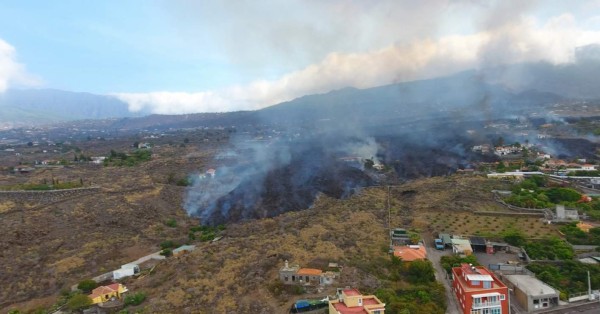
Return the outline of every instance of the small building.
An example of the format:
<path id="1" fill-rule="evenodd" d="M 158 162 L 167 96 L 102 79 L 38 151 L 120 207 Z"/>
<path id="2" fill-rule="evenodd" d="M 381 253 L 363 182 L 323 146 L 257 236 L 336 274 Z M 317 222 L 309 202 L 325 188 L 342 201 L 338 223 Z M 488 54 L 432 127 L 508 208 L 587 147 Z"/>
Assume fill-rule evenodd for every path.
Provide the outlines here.
<path id="1" fill-rule="evenodd" d="M 347 288 L 345 289 L 338 289 L 337 299 L 329 300 L 329 314 L 353 314 L 357 313 L 372 314 L 384 314 L 385 310 L 385 303 L 381 302 L 375 295 L 363 295 L 356 289 Z"/>
<path id="2" fill-rule="evenodd" d="M 195 250 L 195 245 L 183 245 L 173 250 L 173 256 L 177 257 L 191 252 L 191 251 Z"/>
<path id="3" fill-rule="evenodd" d="M 394 253 L 393 251 L 394 256 L 400 259 L 405 262 L 411 262 L 417 260 L 423 260 L 427 259 L 427 253 L 425 247 L 420 245 L 410 245 L 406 246 L 394 246 Z"/>
<path id="4" fill-rule="evenodd" d="M 212 169 L 208 169 L 206 172 L 206 175 L 212 177 L 210 178 L 214 178 L 216 174 L 216 170 L 211 168 Z"/>
<path id="5" fill-rule="evenodd" d="M 120 269 L 113 271 L 113 280 L 116 280 L 131 276 L 132 276 L 139 273 L 140 271 L 140 266 L 136 264 L 131 263 L 129 264 L 122 265 Z"/>
<path id="6" fill-rule="evenodd" d="M 452 239 L 450 235 L 451 234 L 439 234 L 439 237 L 442 241 L 445 246 L 451 247 L 452 243 Z"/>
<path id="7" fill-rule="evenodd" d="M 458 254 L 470 255 L 474 252 L 468 239 L 453 238 L 452 241 L 451 239 L 453 253 Z"/>
<path id="8" fill-rule="evenodd" d="M 508 275 L 504 276 L 506 284 L 508 287 L 514 291 L 514 300 L 524 309 L 529 313 L 558 306 L 560 292 L 534 277 L 529 275 Z"/>
<path id="9" fill-rule="evenodd" d="M 594 228 L 594 226 L 590 224 L 582 222 L 579 222 L 577 225 L 578 228 L 584 232 L 589 233 L 590 231 L 590 229 Z"/>
<path id="10" fill-rule="evenodd" d="M 123 285 L 118 283 L 116 283 L 106 286 L 100 286 L 92 290 L 92 292 L 89 296 L 92 301 L 92 304 L 97 304 L 107 302 L 116 299 L 122 299 L 122 294 L 128 292 L 127 288 Z"/>
<path id="11" fill-rule="evenodd" d="M 296 273 L 297 279 L 298 279 L 300 283 L 309 284 L 321 284 L 321 279 L 323 272 L 323 271 L 319 269 L 309 268 L 300 268 Z"/>
<path id="12" fill-rule="evenodd" d="M 452 289 L 457 298 L 459 307 L 462 313 L 467 314 L 483 313 L 498 314 L 509 314 L 508 293 L 508 288 L 492 273 L 486 268 L 482 266 L 473 266 L 469 264 L 462 264 L 461 266 L 452 268 L 453 281 L 452 282 Z"/>
<path id="13" fill-rule="evenodd" d="M 390 235 L 391 237 L 392 244 L 397 245 L 403 245 L 410 244 L 410 236 L 407 230 L 403 228 L 396 228 L 392 230 Z"/>
<path id="14" fill-rule="evenodd" d="M 340 274 L 333 271 L 327 271 L 323 272 L 322 270 L 313 268 L 302 268 L 298 265 L 290 265 L 286 259 L 284 266 L 279 271 L 279 278 L 282 283 L 289 285 L 331 285 Z M 342 269 L 339 266 L 338 269 Z"/>
<path id="15" fill-rule="evenodd" d="M 485 238 L 477 236 L 473 236 L 468 238 L 473 251 L 476 252 L 486 252 L 486 242 Z"/>
<path id="16" fill-rule="evenodd" d="M 90 157 L 91 161 L 91 163 L 96 164 L 102 164 L 107 157 L 103 156 L 93 156 L 95 157 Z"/>
<path id="17" fill-rule="evenodd" d="M 571 221 L 575 221 L 579 220 L 579 215 L 577 210 L 575 209 L 565 209 L 564 205 L 557 204 L 556 207 L 556 217 L 555 215 L 556 220 L 561 221 L 569 220 Z"/>

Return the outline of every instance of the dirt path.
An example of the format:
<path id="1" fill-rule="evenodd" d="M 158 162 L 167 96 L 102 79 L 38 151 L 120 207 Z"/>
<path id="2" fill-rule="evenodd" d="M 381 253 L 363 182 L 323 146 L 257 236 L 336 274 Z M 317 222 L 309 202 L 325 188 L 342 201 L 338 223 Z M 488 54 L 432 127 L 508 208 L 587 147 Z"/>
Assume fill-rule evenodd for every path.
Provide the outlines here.
<path id="1" fill-rule="evenodd" d="M 423 236 L 427 253 L 428 258 L 432 263 L 436 272 L 436 279 L 444 285 L 446 294 L 447 306 L 446 314 L 458 314 L 460 313 L 456 298 L 452 290 L 451 282 L 446 276 L 445 272 L 440 263 L 441 257 L 449 254 L 450 250 L 436 250 L 433 244 L 433 237 L 429 234 L 424 234 Z"/>

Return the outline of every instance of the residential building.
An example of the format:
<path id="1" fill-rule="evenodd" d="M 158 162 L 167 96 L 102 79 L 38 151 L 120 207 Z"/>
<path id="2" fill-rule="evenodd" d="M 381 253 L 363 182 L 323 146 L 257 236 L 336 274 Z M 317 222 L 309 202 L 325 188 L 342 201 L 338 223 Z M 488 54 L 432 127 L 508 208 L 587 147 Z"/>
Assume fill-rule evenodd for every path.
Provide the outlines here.
<path id="1" fill-rule="evenodd" d="M 483 266 L 473 266 L 469 264 L 462 264 L 461 266 L 452 268 L 453 279 L 452 284 L 453 290 L 457 298 L 460 310 L 465 314 L 509 314 L 508 289 L 496 276 Z"/>
<path id="2" fill-rule="evenodd" d="M 394 253 L 393 251 L 394 256 L 399 258 L 405 262 L 411 262 L 417 260 L 423 260 L 427 259 L 427 253 L 425 247 L 421 245 L 409 245 L 405 246 L 394 246 Z"/>
<path id="3" fill-rule="evenodd" d="M 527 275 L 507 275 L 503 277 L 508 287 L 514 291 L 514 299 L 522 308 L 528 312 L 533 312 L 558 306 L 558 302 L 560 293 L 556 290 L 533 276 Z"/>
<path id="4" fill-rule="evenodd" d="M 385 310 L 385 303 L 381 302 L 375 295 L 363 295 L 356 289 L 347 288 L 345 289 L 339 289 L 337 294 L 338 298 L 334 300 L 329 300 L 329 314 L 384 314 Z"/>
<path id="5" fill-rule="evenodd" d="M 298 265 L 289 265 L 289 263 L 286 259 L 284 266 L 279 270 L 279 277 L 281 281 L 285 284 L 292 285 L 331 285 L 334 279 L 338 277 L 339 273 L 331 271 L 323 271 L 319 269 L 309 268 L 302 268 Z"/>
<path id="6" fill-rule="evenodd" d="M 123 285 L 118 283 L 116 283 L 106 286 L 100 286 L 92 290 L 92 292 L 89 296 L 92 301 L 92 304 L 96 304 L 100 303 L 107 302 L 113 299 L 119 299 L 123 296 L 121 295 L 129 290 Z"/>
<path id="7" fill-rule="evenodd" d="M 139 273 L 140 269 L 139 265 L 132 263 L 128 264 L 122 265 L 120 269 L 113 271 L 113 280 L 116 280 L 131 276 L 132 276 Z"/>

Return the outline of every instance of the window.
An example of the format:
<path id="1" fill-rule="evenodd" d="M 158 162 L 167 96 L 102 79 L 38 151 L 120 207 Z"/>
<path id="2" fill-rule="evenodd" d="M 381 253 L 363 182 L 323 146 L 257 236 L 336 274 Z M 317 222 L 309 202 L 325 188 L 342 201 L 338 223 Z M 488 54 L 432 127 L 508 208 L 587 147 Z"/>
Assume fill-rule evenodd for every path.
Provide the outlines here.
<path id="1" fill-rule="evenodd" d="M 362 300 L 363 302 L 362 298 L 358 298 L 358 305 L 361 306 L 362 306 Z"/>
<path id="2" fill-rule="evenodd" d="M 305 281 L 308 282 L 309 282 L 309 276 L 305 276 Z"/>
<path id="3" fill-rule="evenodd" d="M 288 278 L 287 274 L 284 278 L 284 282 L 285 280 L 287 282 L 289 278 Z"/>
<path id="4" fill-rule="evenodd" d="M 292 276 L 292 281 L 293 283 L 296 279 L 296 278 L 293 274 Z"/>
<path id="5" fill-rule="evenodd" d="M 492 282 L 490 281 L 484 281 L 483 284 L 483 288 L 490 289 L 492 285 Z"/>
<path id="6" fill-rule="evenodd" d="M 500 299 L 501 301 L 505 300 L 505 295 L 503 294 L 500 295 Z"/>
<path id="7" fill-rule="evenodd" d="M 479 286 L 480 285 L 480 281 L 474 280 L 470 282 L 472 283 L 471 284 L 475 286 Z"/>

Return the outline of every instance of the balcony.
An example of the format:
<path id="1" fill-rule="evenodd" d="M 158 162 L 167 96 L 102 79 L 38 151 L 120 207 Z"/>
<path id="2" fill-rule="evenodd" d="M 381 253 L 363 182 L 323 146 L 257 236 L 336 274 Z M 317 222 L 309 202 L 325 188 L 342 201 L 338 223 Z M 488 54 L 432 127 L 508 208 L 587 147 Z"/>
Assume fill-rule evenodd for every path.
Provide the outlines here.
<path id="1" fill-rule="evenodd" d="M 501 301 L 487 301 L 485 302 L 475 302 L 472 304 L 472 308 L 475 309 L 477 309 L 491 307 L 501 306 Z"/>

